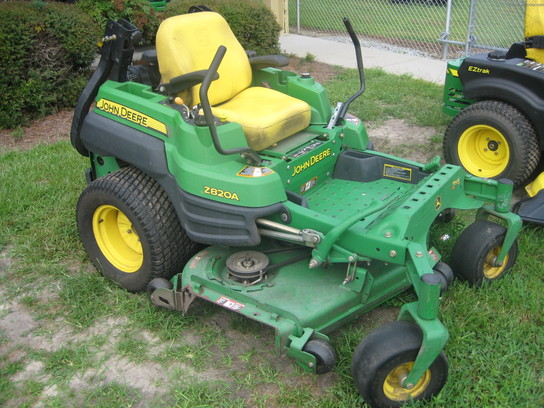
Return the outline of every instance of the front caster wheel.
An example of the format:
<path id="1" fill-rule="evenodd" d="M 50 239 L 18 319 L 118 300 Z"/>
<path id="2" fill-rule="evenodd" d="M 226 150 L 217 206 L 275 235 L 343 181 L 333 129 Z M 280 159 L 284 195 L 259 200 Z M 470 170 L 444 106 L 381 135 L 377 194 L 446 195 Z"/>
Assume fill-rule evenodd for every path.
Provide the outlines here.
<path id="1" fill-rule="evenodd" d="M 454 246 L 452 253 L 451 266 L 455 274 L 475 286 L 481 286 L 483 282 L 498 279 L 503 276 L 514 266 L 518 253 L 517 241 L 515 241 L 501 265 L 496 264 L 496 259 L 501 250 L 506 231 L 502 226 L 486 220 L 479 220 L 469 226 L 461 233 Z"/>
<path id="2" fill-rule="evenodd" d="M 316 374 L 322 374 L 327 373 L 333 369 L 336 363 L 337 359 L 336 354 L 333 348 L 330 343 L 324 340 L 320 339 L 312 339 L 307 342 L 302 350 L 316 357 L 317 366 L 316 367 Z"/>
<path id="3" fill-rule="evenodd" d="M 420 329 L 415 323 L 404 321 L 396 321 L 379 328 L 363 339 L 355 351 L 352 362 L 352 373 L 357 389 L 367 404 L 374 408 L 382 408 L 399 407 L 408 401 L 426 400 L 439 393 L 446 381 L 448 373 L 448 363 L 444 353 L 440 354 L 426 371 L 418 382 L 404 389 L 403 383 L 413 366 L 422 343 L 422 334 Z"/>

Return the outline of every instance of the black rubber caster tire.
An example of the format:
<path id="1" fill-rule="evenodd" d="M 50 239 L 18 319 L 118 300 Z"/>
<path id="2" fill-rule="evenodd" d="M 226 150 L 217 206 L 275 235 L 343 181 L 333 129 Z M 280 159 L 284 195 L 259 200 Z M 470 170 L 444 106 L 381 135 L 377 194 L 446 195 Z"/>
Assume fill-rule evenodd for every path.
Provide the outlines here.
<path id="1" fill-rule="evenodd" d="M 355 351 L 352 360 L 352 373 L 357 389 L 368 405 L 373 408 L 382 408 L 399 407 L 410 401 L 427 400 L 440 392 L 446 382 L 448 374 L 448 362 L 442 351 L 416 385 L 410 390 L 401 387 L 398 381 L 398 371 L 403 370 L 408 372 L 416 358 L 422 343 L 422 334 L 420 329 L 415 323 L 406 321 L 397 321 L 382 326 L 363 339 Z"/>
<path id="2" fill-rule="evenodd" d="M 155 279 L 151 280 L 147 286 L 147 293 L 150 298 L 152 294 L 156 289 L 172 289 L 173 287 L 172 282 L 164 278 L 153 278 Z"/>
<path id="3" fill-rule="evenodd" d="M 506 232 L 505 228 L 495 223 L 485 220 L 479 220 L 470 225 L 461 233 L 454 246 L 452 253 L 450 264 L 455 274 L 464 280 L 475 286 L 481 286 L 484 282 L 498 279 L 502 277 L 514 266 L 517 256 L 518 250 L 517 241 L 515 241 L 507 255 L 503 266 L 493 266 L 493 258 L 497 256 L 501 248 Z"/>
<path id="4" fill-rule="evenodd" d="M 452 268 L 447 264 L 443 262 L 439 262 L 433 267 L 433 272 L 440 278 L 441 284 L 441 295 L 448 289 L 449 285 L 453 282 L 454 274 Z"/>
<path id="5" fill-rule="evenodd" d="M 304 346 L 302 350 L 316 357 L 316 374 L 322 374 L 327 373 L 333 369 L 337 361 L 337 359 L 335 351 L 328 341 L 320 339 L 310 339 Z"/>

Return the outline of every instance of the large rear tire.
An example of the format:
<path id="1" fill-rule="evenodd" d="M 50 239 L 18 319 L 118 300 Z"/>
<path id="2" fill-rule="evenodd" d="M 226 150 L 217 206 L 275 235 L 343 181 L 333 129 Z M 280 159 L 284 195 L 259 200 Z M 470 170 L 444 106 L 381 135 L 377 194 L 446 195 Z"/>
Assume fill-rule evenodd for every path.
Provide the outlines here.
<path id="1" fill-rule="evenodd" d="M 540 159 L 540 151 L 536 132 L 533 126 L 526 116 L 513 106 L 500 101 L 487 100 L 476 103 L 466 108 L 455 117 L 447 128 L 444 139 L 444 157 L 447 162 L 461 166 L 468 172 L 479 177 L 498 179 L 506 178 L 512 180 L 516 186 L 523 184 L 534 171 Z"/>
<path id="2" fill-rule="evenodd" d="M 134 292 L 145 290 L 149 282 L 154 278 L 169 278 L 177 272 L 181 272 L 185 263 L 197 250 L 196 244 L 188 238 L 167 195 L 157 182 L 138 169 L 131 167 L 127 167 L 97 179 L 87 186 L 78 200 L 76 217 L 81 240 L 94 266 L 105 276 L 129 291 Z"/>

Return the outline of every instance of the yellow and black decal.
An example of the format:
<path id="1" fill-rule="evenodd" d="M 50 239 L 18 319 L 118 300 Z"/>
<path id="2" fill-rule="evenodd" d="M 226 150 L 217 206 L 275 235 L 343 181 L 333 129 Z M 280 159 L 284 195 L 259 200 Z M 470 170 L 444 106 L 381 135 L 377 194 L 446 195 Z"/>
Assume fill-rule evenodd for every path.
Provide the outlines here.
<path id="1" fill-rule="evenodd" d="M 167 134 L 167 130 L 165 124 L 151 117 L 133 109 L 103 98 L 96 103 L 96 108 L 100 110 L 114 115 L 146 128 L 152 129 L 164 134 Z"/>
<path id="2" fill-rule="evenodd" d="M 383 172 L 383 176 L 386 177 L 397 179 L 405 181 L 412 181 L 412 169 L 404 167 L 394 165 L 390 164 L 384 164 Z"/>
<path id="3" fill-rule="evenodd" d="M 440 195 L 439 194 L 436 198 L 435 203 L 435 208 L 438 212 L 442 206 L 442 201 L 440 200 L 442 200 Z"/>
<path id="4" fill-rule="evenodd" d="M 313 155 L 307 160 L 301 164 L 297 165 L 294 166 L 293 170 L 292 177 L 300 173 L 314 165 L 327 157 L 331 155 L 331 148 L 328 148 L 323 151 L 317 154 Z"/>
<path id="5" fill-rule="evenodd" d="M 225 199 L 240 201 L 239 197 L 237 193 L 228 191 L 221 189 L 208 186 L 204 186 L 204 194 L 206 194 L 214 196 L 221 198 L 227 198 Z"/>
<path id="6" fill-rule="evenodd" d="M 490 69 L 486 68 L 483 68 L 471 65 L 471 66 L 468 67 L 468 71 L 477 73 L 486 74 L 490 74 Z"/>

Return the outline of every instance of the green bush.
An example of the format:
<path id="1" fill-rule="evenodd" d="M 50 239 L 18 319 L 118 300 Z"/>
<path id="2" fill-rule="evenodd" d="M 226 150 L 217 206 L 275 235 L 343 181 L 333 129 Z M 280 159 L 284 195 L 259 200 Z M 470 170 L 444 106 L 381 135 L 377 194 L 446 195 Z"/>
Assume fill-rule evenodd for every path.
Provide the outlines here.
<path id="1" fill-rule="evenodd" d="M 81 10 L 90 15 L 97 24 L 101 27 L 105 27 L 108 20 L 117 20 L 121 18 L 125 19 L 139 28 L 143 35 L 142 44 L 153 44 L 160 20 L 159 16 L 148 0 L 78 0 L 75 5 Z"/>
<path id="2" fill-rule="evenodd" d="M 280 27 L 276 21 L 274 14 L 262 2 L 253 0 L 199 0 L 196 4 L 194 0 L 172 0 L 166 7 L 163 13 L 165 18 L 168 17 L 187 13 L 190 6 L 202 4 L 219 13 L 226 19 L 235 35 L 246 50 L 252 50 L 261 55 L 270 54 L 276 54 L 280 52 L 278 38 Z"/>
<path id="3" fill-rule="evenodd" d="M 0 57 L 0 128 L 9 128 L 24 124 L 31 119 L 45 115 L 61 108 L 74 106 L 76 101 L 86 82 L 85 69 L 89 67 L 94 58 L 100 30 L 91 19 L 72 6 L 58 3 L 12 1 L 0 3 Z"/>

